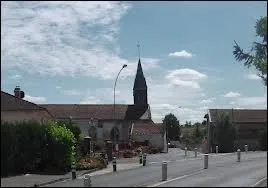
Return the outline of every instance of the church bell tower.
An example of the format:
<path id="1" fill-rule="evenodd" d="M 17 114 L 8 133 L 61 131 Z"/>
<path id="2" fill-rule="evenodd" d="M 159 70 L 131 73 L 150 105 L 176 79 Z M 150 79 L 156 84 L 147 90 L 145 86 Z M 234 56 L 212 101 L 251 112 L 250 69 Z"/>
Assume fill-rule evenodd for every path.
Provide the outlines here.
<path id="1" fill-rule="evenodd" d="M 133 91 L 134 101 L 134 105 L 141 106 L 146 106 L 148 105 L 147 94 L 147 86 L 145 78 L 143 72 L 141 64 L 140 58 L 139 58 L 137 70 L 134 84 Z"/>

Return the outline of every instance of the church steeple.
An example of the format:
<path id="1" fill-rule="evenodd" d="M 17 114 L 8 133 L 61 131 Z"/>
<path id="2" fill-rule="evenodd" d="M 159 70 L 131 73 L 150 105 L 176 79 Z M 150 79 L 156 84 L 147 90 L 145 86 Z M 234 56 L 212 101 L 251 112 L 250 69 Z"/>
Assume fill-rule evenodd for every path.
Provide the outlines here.
<path id="1" fill-rule="evenodd" d="M 136 105 L 143 106 L 148 105 L 147 96 L 147 86 L 145 78 L 143 72 L 140 59 L 139 58 L 138 65 L 135 80 L 133 89 L 134 103 Z"/>

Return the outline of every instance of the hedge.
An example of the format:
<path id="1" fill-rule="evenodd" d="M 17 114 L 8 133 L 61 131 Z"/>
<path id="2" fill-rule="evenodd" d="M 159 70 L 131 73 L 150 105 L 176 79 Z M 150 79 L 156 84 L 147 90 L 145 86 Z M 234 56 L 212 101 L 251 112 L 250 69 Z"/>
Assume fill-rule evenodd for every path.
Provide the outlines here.
<path id="1" fill-rule="evenodd" d="M 74 161 L 74 150 L 75 140 L 72 132 L 64 126 L 60 126 L 54 121 L 50 121 L 43 125 L 42 125 L 35 121 L 28 121 L 8 123 L 8 122 L 1 121 L 1 176 L 6 176 L 24 173 L 29 173 L 37 171 L 45 171 L 49 169 L 60 172 L 64 172 L 70 169 L 71 162 Z"/>

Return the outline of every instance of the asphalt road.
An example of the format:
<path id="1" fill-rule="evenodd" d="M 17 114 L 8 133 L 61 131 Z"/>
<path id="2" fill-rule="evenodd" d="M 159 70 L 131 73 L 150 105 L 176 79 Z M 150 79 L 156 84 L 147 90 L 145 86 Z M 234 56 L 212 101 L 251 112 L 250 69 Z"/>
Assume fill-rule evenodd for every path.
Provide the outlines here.
<path id="1" fill-rule="evenodd" d="M 184 176 L 175 178 L 174 179 L 170 179 L 166 182 L 162 182 L 154 186 L 167 187 L 225 187 L 250 187 L 256 184 L 260 180 L 264 177 L 267 177 L 267 157 L 260 157 L 253 159 L 249 160 L 240 162 L 240 163 L 236 162 L 226 163 L 223 165 L 213 166 L 215 167 L 202 170 L 194 174 L 193 173 L 188 176 Z"/>
<path id="2" fill-rule="evenodd" d="M 200 155 L 196 158 L 194 158 L 194 154 L 185 158 L 184 155 L 184 150 L 179 154 L 174 156 L 170 154 L 164 154 L 157 156 L 151 157 L 153 156 L 148 157 L 148 164 L 147 166 L 119 172 L 100 175 L 91 177 L 92 185 L 94 187 L 98 187 L 105 186 L 103 187 L 130 186 L 149 186 L 161 182 L 161 164 L 162 160 L 168 161 L 168 181 L 171 179 L 189 175 L 195 172 L 199 172 L 199 170 L 201 174 L 209 173 L 211 170 L 212 176 L 214 171 L 222 174 L 229 171 L 229 169 L 234 168 L 234 169 L 243 167 L 242 171 L 245 167 L 247 172 L 248 168 L 244 166 L 250 165 L 252 168 L 256 161 L 261 161 L 262 165 L 258 165 L 252 169 L 258 173 L 254 175 L 260 178 L 266 174 L 261 173 L 267 170 L 267 152 L 249 152 L 246 156 L 244 152 L 242 154 L 240 163 L 236 162 L 236 154 L 217 155 L 213 154 L 209 156 L 209 165 L 208 169 L 204 170 L 203 167 L 203 156 Z M 60 187 L 72 187 L 83 186 L 83 178 L 79 178 L 75 180 L 68 180 L 64 182 L 59 182 L 47 186 Z M 243 177 L 247 178 L 247 173 L 242 173 L 241 177 L 238 177 L 239 181 L 243 180 Z M 190 177 L 185 179 L 186 183 L 192 181 Z M 218 181 L 229 181 L 225 178 L 223 178 Z M 258 169 L 263 167 L 264 171 L 258 170 Z M 162 186 L 173 186 L 168 184 Z M 191 186 L 188 184 L 184 184 L 184 186 Z M 203 182 L 201 177 L 199 182 Z M 216 180 L 211 180 L 213 184 Z M 248 183 L 252 183 L 255 179 L 254 180 Z M 234 175 L 228 177 L 233 177 Z"/>

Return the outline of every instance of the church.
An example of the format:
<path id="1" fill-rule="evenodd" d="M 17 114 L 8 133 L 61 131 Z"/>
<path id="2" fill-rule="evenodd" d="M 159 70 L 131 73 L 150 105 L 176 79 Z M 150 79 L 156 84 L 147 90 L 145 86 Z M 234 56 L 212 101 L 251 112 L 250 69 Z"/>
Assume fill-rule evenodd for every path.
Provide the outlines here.
<path id="1" fill-rule="evenodd" d="M 161 148 L 163 151 L 166 139 L 165 130 L 162 124 L 156 124 L 152 121 L 150 107 L 148 103 L 147 87 L 146 80 L 144 76 L 140 59 L 139 58 L 133 89 L 134 104 L 112 104 L 48 104 L 38 105 L 44 108 L 58 120 L 65 120 L 70 121 L 80 128 L 83 135 L 96 139 L 109 140 L 114 144 L 126 144 L 130 139 L 139 142 L 148 142 L 150 146 Z"/>

